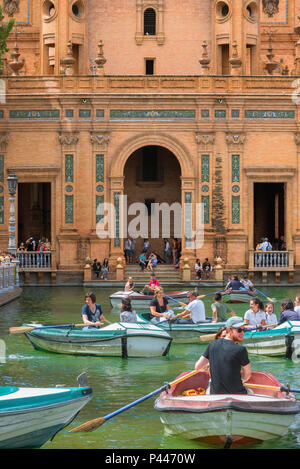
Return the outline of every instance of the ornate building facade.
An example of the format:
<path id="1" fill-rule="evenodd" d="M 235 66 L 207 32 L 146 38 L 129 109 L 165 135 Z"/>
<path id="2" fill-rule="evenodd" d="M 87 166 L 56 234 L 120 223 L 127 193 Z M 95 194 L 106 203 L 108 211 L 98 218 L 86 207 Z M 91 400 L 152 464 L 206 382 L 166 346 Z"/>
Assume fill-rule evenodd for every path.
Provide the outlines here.
<path id="1" fill-rule="evenodd" d="M 260 270 L 254 254 L 256 244 L 266 235 L 273 243 L 283 235 L 288 245 L 284 268 L 291 271 L 300 266 L 300 140 L 298 98 L 300 67 L 300 0 L 3 0 L 4 22 L 14 16 L 15 26 L 8 43 L 9 50 L 2 73 L 2 98 L 0 106 L 0 240 L 2 248 L 7 247 L 9 211 L 8 194 L 5 179 L 8 173 L 15 172 L 18 178 L 17 205 L 18 243 L 33 235 L 46 237 L 51 241 L 57 269 L 77 270 L 86 257 L 102 259 L 108 257 L 113 268 L 123 252 L 123 229 L 129 226 L 133 213 L 125 219 L 119 201 L 126 195 L 127 204 L 176 203 L 192 209 L 183 211 L 181 220 L 182 258 L 194 259 L 221 256 L 227 268 Z M 99 237 L 96 226 L 103 216 L 100 206 L 107 201 L 115 210 L 114 236 L 110 238 Z M 196 246 L 190 244 L 190 232 L 196 225 L 195 207 L 198 203 L 203 207 L 204 243 Z M 155 250 L 163 254 L 162 235 L 150 240 Z M 143 238 L 152 237 L 150 232 L 142 232 L 137 241 L 137 251 L 142 248 Z M 174 235 L 175 219 L 168 237 Z"/>

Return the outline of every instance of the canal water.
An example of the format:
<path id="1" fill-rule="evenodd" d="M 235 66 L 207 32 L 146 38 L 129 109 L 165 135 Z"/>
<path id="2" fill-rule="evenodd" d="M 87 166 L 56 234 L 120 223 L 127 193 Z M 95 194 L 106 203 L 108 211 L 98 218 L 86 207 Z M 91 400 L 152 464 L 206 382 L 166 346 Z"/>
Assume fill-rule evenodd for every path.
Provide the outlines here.
<path id="1" fill-rule="evenodd" d="M 210 448 L 192 441 L 165 435 L 158 412 L 153 409 L 154 397 L 111 419 L 94 432 L 70 434 L 69 429 L 97 417 L 102 417 L 161 387 L 165 382 L 174 380 L 178 374 L 184 371 L 192 370 L 196 361 L 205 348 L 206 344 L 172 344 L 169 356 L 157 358 L 136 358 L 128 359 L 105 357 L 77 356 L 53 354 L 34 350 L 24 335 L 9 335 L 9 328 L 33 321 L 60 324 L 76 323 L 81 322 L 81 308 L 84 303 L 85 288 L 79 287 L 41 287 L 37 288 L 25 287 L 21 298 L 0 308 L 0 339 L 4 340 L 6 345 L 6 357 L 4 363 L 0 363 L 1 385 L 44 387 L 51 387 L 60 384 L 68 386 L 77 386 L 76 377 L 83 371 L 87 372 L 90 386 L 93 390 L 93 398 L 83 409 L 70 426 L 57 434 L 52 442 L 47 442 L 42 448 L 49 449 L 188 449 Z M 283 358 L 258 357 L 250 355 L 252 370 L 272 372 L 282 382 L 300 389 L 299 363 Z M 249 446 L 246 448 L 277 449 L 287 449 L 300 448 L 300 414 L 285 437 L 268 442 Z M 115 291 L 108 288 L 95 288 L 97 302 L 101 304 L 107 318 L 114 322 L 119 320 L 119 313 L 111 308 L 108 296 Z M 279 300 L 287 297 L 294 298 L 299 291 L 294 287 L 260 288 L 268 296 Z M 249 306 L 245 304 L 234 304 L 233 311 L 242 316 Z M 211 315 L 212 295 L 204 299 L 208 318 Z M 214 290 L 208 288 L 199 290 L 199 294 L 207 293 Z M 275 312 L 279 315 L 279 303 L 275 304 Z"/>

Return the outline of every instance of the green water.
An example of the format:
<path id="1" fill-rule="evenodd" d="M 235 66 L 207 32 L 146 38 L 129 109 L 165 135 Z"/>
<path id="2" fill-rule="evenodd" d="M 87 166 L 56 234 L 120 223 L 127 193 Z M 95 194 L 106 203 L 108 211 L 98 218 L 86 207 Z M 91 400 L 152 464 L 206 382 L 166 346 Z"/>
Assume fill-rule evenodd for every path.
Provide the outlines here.
<path id="1" fill-rule="evenodd" d="M 172 381 L 181 371 L 192 370 L 195 362 L 207 345 L 201 344 L 172 344 L 169 357 L 130 359 L 99 357 L 79 357 L 35 351 L 24 335 L 8 335 L 8 328 L 32 321 L 64 324 L 81 322 L 81 310 L 85 290 L 80 287 L 31 288 L 27 287 L 20 298 L 0 309 L 0 338 L 6 342 L 6 363 L 0 363 L 1 385 L 49 387 L 61 384 L 68 386 L 77 386 L 76 377 L 83 371 L 87 372 L 90 385 L 93 389 L 93 398 L 82 410 L 70 427 L 58 433 L 52 442 L 48 442 L 42 447 L 48 449 L 195 449 L 204 447 L 195 442 L 164 435 L 164 431 L 157 412 L 153 409 L 154 397 L 111 419 L 95 432 L 87 433 L 69 434 L 67 430 L 94 418 L 104 416 L 137 399 L 159 388 L 167 381 Z M 299 364 L 283 358 L 257 357 L 250 354 L 252 370 L 271 372 L 282 382 L 300 389 Z M 251 446 L 251 448 L 275 449 L 282 448 L 300 448 L 300 414 L 290 431 L 285 437 L 268 442 Z M 100 288 L 94 289 L 98 301 L 102 306 L 106 316 L 111 321 L 119 321 L 119 314 L 110 308 L 109 295 L 115 290 Z M 291 287 L 286 288 L 260 288 L 266 295 L 280 299 L 287 297 L 294 299 L 299 290 Z M 249 307 L 245 304 L 231 305 L 236 313 L 242 315 Z M 210 305 L 213 300 L 211 296 L 204 299 L 207 310 L 207 317 L 211 315 Z M 274 310 L 279 314 L 279 303 Z M 210 292 L 208 288 L 198 294 Z"/>

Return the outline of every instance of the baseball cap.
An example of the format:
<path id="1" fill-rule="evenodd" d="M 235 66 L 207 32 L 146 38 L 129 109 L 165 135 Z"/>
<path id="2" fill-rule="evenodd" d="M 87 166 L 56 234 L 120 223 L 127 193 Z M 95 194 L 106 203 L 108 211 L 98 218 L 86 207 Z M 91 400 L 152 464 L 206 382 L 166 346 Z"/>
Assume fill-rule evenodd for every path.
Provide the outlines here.
<path id="1" fill-rule="evenodd" d="M 230 318 L 226 321 L 226 328 L 235 327 L 233 328 L 238 328 L 242 326 L 246 325 L 246 324 L 241 317 L 235 316 L 234 316 Z"/>

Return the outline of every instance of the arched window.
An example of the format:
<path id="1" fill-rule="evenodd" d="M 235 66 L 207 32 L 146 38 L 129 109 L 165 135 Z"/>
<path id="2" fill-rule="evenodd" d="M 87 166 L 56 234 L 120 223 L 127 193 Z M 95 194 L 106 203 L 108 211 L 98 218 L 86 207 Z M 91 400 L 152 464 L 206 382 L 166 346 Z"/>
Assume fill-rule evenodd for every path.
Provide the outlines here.
<path id="1" fill-rule="evenodd" d="M 144 15 L 144 35 L 156 35 L 156 13 L 154 9 L 150 8 L 149 8 L 145 10 Z"/>

